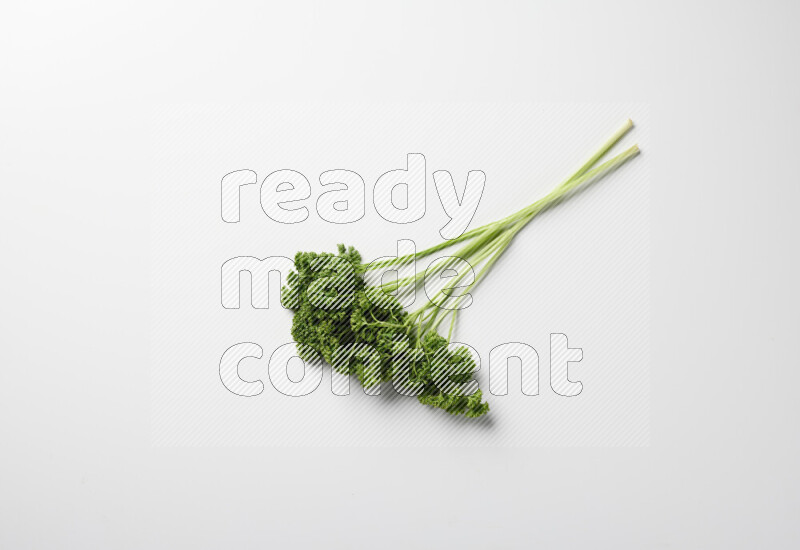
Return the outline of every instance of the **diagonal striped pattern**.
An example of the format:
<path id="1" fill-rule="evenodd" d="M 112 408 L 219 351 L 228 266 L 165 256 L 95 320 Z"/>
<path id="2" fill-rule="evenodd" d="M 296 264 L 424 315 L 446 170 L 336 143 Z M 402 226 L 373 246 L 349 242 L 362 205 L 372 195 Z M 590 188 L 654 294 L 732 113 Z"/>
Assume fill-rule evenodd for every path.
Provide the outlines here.
<path id="1" fill-rule="evenodd" d="M 153 440 L 157 445 L 296 446 L 641 446 L 649 443 L 649 226 L 648 119 L 645 105 L 557 105 L 466 104 L 462 105 L 336 106 L 295 105 L 264 109 L 172 107 L 154 119 L 156 175 L 153 184 L 152 364 Z M 424 151 L 431 191 L 430 173 L 444 164 L 459 182 L 468 169 L 482 169 L 488 180 L 474 223 L 484 223 L 532 202 L 583 160 L 579 157 L 627 115 L 638 123 L 632 135 L 646 153 L 611 177 L 595 183 L 539 217 L 517 237 L 458 322 L 458 339 L 469 343 L 482 355 L 484 368 L 476 377 L 482 388 L 488 389 L 488 352 L 505 342 L 525 342 L 539 351 L 539 396 L 523 395 L 514 369 L 508 369 L 508 396 L 489 397 L 493 411 L 478 422 L 436 414 L 385 385 L 379 398 L 356 391 L 343 398 L 331 392 L 331 368 L 322 369 L 319 388 L 305 397 L 285 397 L 270 384 L 268 358 L 288 341 L 290 315 L 275 304 L 268 310 L 254 310 L 243 297 L 240 310 L 220 308 L 220 265 L 233 256 L 292 256 L 295 250 L 330 249 L 335 242 L 353 242 L 375 257 L 388 253 L 400 237 L 430 245 L 446 221 L 435 194 L 426 195 L 426 216 L 418 222 L 396 227 L 375 216 L 367 196 L 367 215 L 357 223 L 333 227 L 311 218 L 290 228 L 267 222 L 258 204 L 258 185 L 240 186 L 240 223 L 220 221 L 220 178 L 237 168 L 254 170 L 261 180 L 276 168 L 290 166 L 310 175 L 343 163 L 360 173 L 369 188 L 388 169 L 407 168 L 406 153 Z M 567 334 L 570 346 L 583 349 L 583 360 L 569 365 L 569 378 L 583 382 L 583 392 L 574 398 L 559 397 L 550 387 L 550 334 Z M 264 356 L 242 359 L 238 374 L 247 381 L 261 380 L 265 386 L 262 394 L 244 399 L 225 390 L 218 372 L 224 351 L 240 341 L 261 346 Z M 362 140 L 374 125 L 389 137 L 375 144 Z M 315 366 L 309 365 L 305 375 L 314 380 Z"/>

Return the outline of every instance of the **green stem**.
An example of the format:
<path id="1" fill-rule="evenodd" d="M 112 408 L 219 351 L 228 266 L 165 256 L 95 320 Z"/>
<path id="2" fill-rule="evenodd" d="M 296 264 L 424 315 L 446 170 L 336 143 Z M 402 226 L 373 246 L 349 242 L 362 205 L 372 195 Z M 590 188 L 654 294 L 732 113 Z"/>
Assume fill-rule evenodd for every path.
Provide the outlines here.
<path id="1" fill-rule="evenodd" d="M 639 150 L 637 146 L 633 146 L 624 152 L 569 183 L 558 187 L 546 197 L 522 211 L 524 215 L 517 220 L 490 249 L 493 255 L 481 269 L 475 279 L 465 290 L 463 295 L 457 300 L 455 307 L 457 308 L 469 292 L 474 289 L 498 260 L 502 254 L 510 244 L 516 234 L 524 228 L 531 220 L 548 207 L 556 203 L 571 191 L 586 182 L 610 172 L 638 154 Z M 459 281 L 460 276 L 452 286 Z"/>
<path id="2" fill-rule="evenodd" d="M 367 269 L 375 269 L 412 261 L 425 257 L 456 244 L 480 235 L 493 228 L 503 227 L 519 218 L 530 208 L 540 202 L 539 201 L 503 219 L 489 223 L 469 231 L 456 238 L 440 243 L 429 248 L 412 254 L 371 265 L 364 266 Z M 611 136 L 568 178 L 555 189 L 570 188 L 575 181 L 585 175 L 589 169 L 625 135 L 633 126 L 633 122 L 629 119 Z"/>
<path id="3" fill-rule="evenodd" d="M 379 285 L 384 291 L 391 292 L 410 285 L 416 286 L 427 277 L 440 273 L 460 258 L 474 266 L 483 264 L 472 282 L 465 289 L 461 296 L 457 297 L 453 308 L 446 309 L 441 306 L 450 295 L 445 292 L 454 289 L 471 270 L 465 270 L 454 278 L 451 284 L 439 290 L 434 298 L 429 300 L 417 310 L 409 314 L 403 325 L 385 322 L 385 326 L 405 326 L 409 336 L 413 336 L 417 345 L 428 331 L 435 330 L 448 315 L 452 315 L 447 340 L 451 339 L 460 305 L 466 297 L 485 277 L 508 247 L 516 235 L 541 212 L 558 203 L 580 186 L 599 178 L 614 170 L 638 154 L 639 150 L 636 145 L 596 167 L 598 160 L 631 129 L 632 124 L 629 119 L 575 172 L 567 179 L 542 198 L 511 215 L 467 232 L 455 239 L 441 243 L 419 252 L 371 265 L 362 265 L 365 271 L 372 268 L 387 267 L 401 263 L 414 261 L 469 239 L 473 240 L 461 248 L 452 256 L 430 266 L 423 272 L 388 283 Z M 446 297 L 437 301 L 439 293 Z"/>

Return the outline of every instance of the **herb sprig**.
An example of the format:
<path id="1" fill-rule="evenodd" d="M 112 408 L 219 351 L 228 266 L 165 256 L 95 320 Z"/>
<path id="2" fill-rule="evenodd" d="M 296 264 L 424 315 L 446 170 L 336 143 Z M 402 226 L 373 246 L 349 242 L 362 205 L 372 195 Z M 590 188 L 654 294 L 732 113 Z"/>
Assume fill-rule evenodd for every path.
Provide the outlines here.
<path id="1" fill-rule="evenodd" d="M 382 382 L 393 381 L 397 390 L 408 395 L 415 395 L 421 403 L 444 410 L 452 414 L 478 417 L 488 413 L 489 407 L 472 377 L 476 365 L 467 347 L 450 345 L 460 306 L 465 298 L 486 276 L 520 231 L 541 212 L 565 199 L 576 189 L 615 170 L 640 152 L 636 145 L 602 163 L 597 163 L 633 126 L 629 119 L 576 171 L 544 197 L 513 214 L 411 255 L 365 264 L 356 248 L 338 245 L 338 255 L 330 253 L 298 252 L 295 257 L 295 271 L 288 275 L 287 284 L 282 290 L 282 303 L 294 311 L 292 333 L 302 360 L 315 360 L 320 356 L 338 372 L 355 375 L 366 391 L 375 391 Z M 470 271 L 466 270 L 457 275 L 430 300 L 413 312 L 406 311 L 395 297 L 401 292 L 412 292 L 430 276 L 439 276 L 459 260 L 465 261 L 478 270 L 473 280 L 454 298 L 453 291 Z M 436 263 L 424 272 L 377 285 L 368 285 L 364 279 L 369 271 L 406 265 L 460 243 L 465 243 L 449 259 Z M 450 320 L 447 337 L 440 335 L 437 330 L 449 316 Z"/>

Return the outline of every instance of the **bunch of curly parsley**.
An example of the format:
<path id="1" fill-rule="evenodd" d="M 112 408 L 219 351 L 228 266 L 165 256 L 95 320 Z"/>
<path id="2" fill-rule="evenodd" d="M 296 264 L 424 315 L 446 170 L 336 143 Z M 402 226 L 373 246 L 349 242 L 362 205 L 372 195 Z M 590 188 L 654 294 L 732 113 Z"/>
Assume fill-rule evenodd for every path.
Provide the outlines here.
<path id="1" fill-rule="evenodd" d="M 338 246 L 338 255 L 330 253 L 298 252 L 295 257 L 295 272 L 290 273 L 282 290 L 282 303 L 294 311 L 292 335 L 297 344 L 299 357 L 307 361 L 322 358 L 338 372 L 355 376 L 366 390 L 373 390 L 383 382 L 392 381 L 397 390 L 407 395 L 414 395 L 423 404 L 442 409 L 452 414 L 478 418 L 490 410 L 472 377 L 476 365 L 467 347 L 449 346 L 461 302 L 485 276 L 519 231 L 543 210 L 560 201 L 581 185 L 609 173 L 637 154 L 640 150 L 635 146 L 597 166 L 598 161 L 633 127 L 629 120 L 569 178 L 540 200 L 505 218 L 469 231 L 458 237 L 414 254 L 365 265 L 359 252 L 353 247 Z M 401 290 L 414 290 L 428 277 L 438 275 L 453 264 L 452 258 L 462 259 L 480 270 L 471 282 L 455 300 L 452 292 L 470 271 L 465 271 L 452 278 L 452 282 L 415 312 L 407 312 L 395 297 Z M 460 242 L 467 243 L 450 258 L 421 273 L 370 287 L 364 280 L 368 270 L 391 267 L 415 261 Z M 438 334 L 438 328 L 449 315 L 451 320 L 447 338 Z"/>

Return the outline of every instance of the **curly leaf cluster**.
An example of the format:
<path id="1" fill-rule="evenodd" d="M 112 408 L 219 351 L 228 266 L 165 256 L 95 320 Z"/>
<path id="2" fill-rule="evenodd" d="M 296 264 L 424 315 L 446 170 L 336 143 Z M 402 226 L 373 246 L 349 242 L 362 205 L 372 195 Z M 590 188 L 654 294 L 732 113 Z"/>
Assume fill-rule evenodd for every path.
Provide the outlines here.
<path id="1" fill-rule="evenodd" d="M 301 358 L 308 361 L 316 359 L 317 353 L 338 372 L 355 375 L 364 388 L 370 389 L 386 381 L 402 381 L 403 387 L 411 387 L 421 403 L 444 410 L 451 414 L 478 417 L 489 411 L 489 405 L 482 401 L 482 391 L 467 392 L 462 388 L 470 381 L 476 365 L 467 348 L 449 349 L 447 340 L 432 330 L 416 337 L 413 349 L 408 350 L 410 334 L 414 328 L 409 321 L 409 315 L 395 298 L 376 288 L 367 287 L 364 281 L 361 255 L 352 247 L 338 245 L 338 255 L 330 253 L 298 252 L 295 257 L 295 271 L 287 276 L 287 285 L 282 290 L 282 303 L 294 311 L 292 333 Z M 403 355 L 405 361 L 397 361 L 401 351 L 411 352 Z"/>

